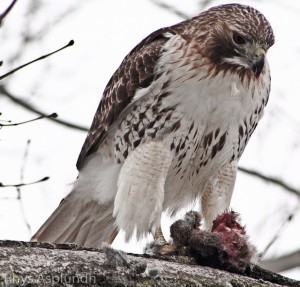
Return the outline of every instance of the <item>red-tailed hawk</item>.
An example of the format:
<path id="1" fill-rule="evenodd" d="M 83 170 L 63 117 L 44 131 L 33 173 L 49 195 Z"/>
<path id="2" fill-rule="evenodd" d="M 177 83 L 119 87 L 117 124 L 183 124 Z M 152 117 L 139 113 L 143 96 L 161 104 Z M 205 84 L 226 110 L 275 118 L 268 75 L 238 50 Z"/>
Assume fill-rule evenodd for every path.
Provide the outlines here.
<path id="1" fill-rule="evenodd" d="M 229 4 L 212 8 L 193 18 L 173 26 L 161 29 L 151 34 L 135 47 L 125 58 L 108 83 L 77 162 L 79 176 L 71 192 L 34 236 L 33 240 L 52 242 L 72 242 L 89 247 L 99 247 L 104 242 L 112 242 L 120 229 L 125 230 L 127 240 L 136 232 L 138 238 L 150 232 L 160 239 L 160 224 L 162 211 L 167 210 L 171 215 L 196 199 L 200 199 L 202 215 L 205 221 L 205 228 L 209 230 L 216 216 L 228 208 L 233 190 L 238 162 L 248 141 L 263 113 L 270 91 L 270 71 L 265 55 L 274 42 L 273 31 L 267 19 L 258 11 L 251 7 L 237 4 Z"/>

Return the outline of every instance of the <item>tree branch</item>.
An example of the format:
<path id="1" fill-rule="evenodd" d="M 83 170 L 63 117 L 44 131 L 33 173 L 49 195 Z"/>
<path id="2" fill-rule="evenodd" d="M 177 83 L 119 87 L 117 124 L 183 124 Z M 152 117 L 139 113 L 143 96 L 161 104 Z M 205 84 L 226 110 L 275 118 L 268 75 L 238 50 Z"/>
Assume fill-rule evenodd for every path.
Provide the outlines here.
<path id="1" fill-rule="evenodd" d="M 277 185 L 299 197 L 300 197 L 300 190 L 296 190 L 298 189 L 292 187 L 286 183 L 282 180 L 278 178 L 270 176 L 265 175 L 257 171 L 249 169 L 243 167 L 239 167 L 238 170 L 247 174 L 253 176 L 257 177 L 268 182 L 270 182 Z"/>
<path id="2" fill-rule="evenodd" d="M 293 252 L 277 258 L 265 260 L 260 263 L 259 265 L 263 268 L 264 268 L 273 272 L 280 272 L 291 269 L 292 268 L 299 267 L 300 265 L 300 250 Z"/>
<path id="3" fill-rule="evenodd" d="M 12 9 L 16 3 L 17 1 L 18 0 L 13 0 L 6 10 L 2 13 L 0 15 L 0 26 L 1 26 L 4 19 Z"/>
<path id="4" fill-rule="evenodd" d="M 10 99 L 10 100 L 26 109 L 39 115 L 47 118 L 48 119 L 53 121 L 58 124 L 82 131 L 87 132 L 88 130 L 88 128 L 66 121 L 49 117 L 48 117 L 47 113 L 45 113 L 37 109 L 37 108 L 21 99 L 15 96 L 14 96 L 8 91 L 6 89 L 3 85 L 0 85 L 0 93 Z"/>
<path id="5" fill-rule="evenodd" d="M 37 118 L 36 118 L 29 120 L 21 122 L 13 123 L 10 122 L 12 121 L 5 121 L 9 123 L 7 124 L 5 124 L 1 123 L 2 121 L 1 119 L 0 126 L 0 128 L 4 127 L 8 127 L 17 126 L 33 122 L 34 121 L 40 120 L 46 118 L 57 118 L 58 115 L 56 113 L 52 113 L 52 114 L 44 116 L 40 116 Z M 1 117 L 1 113 L 0 115 Z"/>
<path id="6" fill-rule="evenodd" d="M 74 41 L 72 39 L 68 44 L 54 51 L 39 57 L 38 58 L 33 60 L 18 67 L 12 70 L 5 74 L 0 76 L 0 80 L 1 80 L 24 68 L 27 66 L 32 64 L 38 61 L 45 59 L 50 56 L 56 53 L 61 51 L 66 48 L 71 46 L 74 45 Z"/>
<path id="7" fill-rule="evenodd" d="M 49 177 L 45 177 L 41 179 L 33 182 L 27 183 L 11 184 L 2 184 L 4 183 L 0 182 L 0 188 L 11 187 L 20 188 L 18 187 L 26 186 L 30 185 L 35 184 L 46 181 L 50 178 Z"/>
<path id="8" fill-rule="evenodd" d="M 177 9 L 173 6 L 163 2 L 164 1 L 156 0 L 150 0 L 152 3 L 158 7 L 163 9 L 185 20 L 189 18 L 191 17 L 187 14 Z M 211 0 L 201 0 L 203 1 L 199 1 L 199 5 L 200 9 L 198 10 L 202 11 L 208 6 L 212 4 L 215 1 Z"/>
<path id="9" fill-rule="evenodd" d="M 201 11 L 204 10 L 207 6 L 212 5 L 212 3 L 215 1 L 211 0 L 202 0 L 200 1 L 199 2 L 200 9 Z"/>
<path id="10" fill-rule="evenodd" d="M 165 10 L 166 10 L 171 13 L 174 14 L 183 19 L 188 19 L 190 16 L 181 11 L 177 9 L 173 6 L 167 4 L 161 1 L 157 0 L 151 0 L 152 3 L 157 6 Z"/>
<path id="11" fill-rule="evenodd" d="M 172 257 L 165 258 L 142 255 L 130 254 L 104 246 L 101 250 L 80 248 L 72 244 L 52 244 L 32 242 L 0 241 L 0 256 L 1 260 L 0 271 L 0 280 L 7 286 L 92 286 L 175 286 L 200 286 L 204 287 L 223 286 L 255 286 L 259 287 L 300 286 L 300 282 L 269 272 L 253 265 L 252 275 L 242 275 L 202 266 L 189 264 L 186 258 Z"/>
<path id="12" fill-rule="evenodd" d="M 19 203 L 20 210 L 26 227 L 29 235 L 31 235 L 31 228 L 30 224 L 27 219 L 24 207 L 23 196 L 21 188 L 23 186 L 18 186 L 17 188 L 16 186 L 17 195 L 17 199 Z M 29 151 L 29 149 L 31 141 L 29 140 L 27 140 L 27 142 L 24 153 L 20 171 L 20 182 L 24 182 L 24 178 L 25 170 L 27 163 Z M 45 181 L 46 180 L 45 178 L 41 181 Z"/>

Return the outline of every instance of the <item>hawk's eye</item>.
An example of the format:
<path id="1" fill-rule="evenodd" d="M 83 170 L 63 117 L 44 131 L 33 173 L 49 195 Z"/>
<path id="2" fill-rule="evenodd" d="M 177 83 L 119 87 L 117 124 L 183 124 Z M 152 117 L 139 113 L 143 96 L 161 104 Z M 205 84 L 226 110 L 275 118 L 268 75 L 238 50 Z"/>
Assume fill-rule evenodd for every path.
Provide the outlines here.
<path id="1" fill-rule="evenodd" d="M 233 34 L 233 39 L 236 44 L 241 45 L 246 43 L 245 39 L 240 35 L 236 33 Z"/>

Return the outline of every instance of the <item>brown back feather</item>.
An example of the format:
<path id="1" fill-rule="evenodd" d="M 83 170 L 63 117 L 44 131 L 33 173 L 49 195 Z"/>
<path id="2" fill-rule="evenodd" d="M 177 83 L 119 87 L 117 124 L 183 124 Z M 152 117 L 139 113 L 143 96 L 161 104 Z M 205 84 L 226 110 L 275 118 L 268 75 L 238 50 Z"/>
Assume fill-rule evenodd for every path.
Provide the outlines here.
<path id="1" fill-rule="evenodd" d="M 163 28 L 151 34 L 136 46 L 124 59 L 109 81 L 105 89 L 86 139 L 80 153 L 77 163 L 78 171 L 82 168 L 85 158 L 92 153 L 96 151 L 104 138 L 109 127 L 115 120 L 121 112 L 131 101 L 135 93 L 138 88 L 144 88 L 150 85 L 154 78 L 154 71 L 155 65 L 161 54 L 163 45 L 168 39 L 164 37 L 164 33 L 171 32 L 169 28 Z"/>

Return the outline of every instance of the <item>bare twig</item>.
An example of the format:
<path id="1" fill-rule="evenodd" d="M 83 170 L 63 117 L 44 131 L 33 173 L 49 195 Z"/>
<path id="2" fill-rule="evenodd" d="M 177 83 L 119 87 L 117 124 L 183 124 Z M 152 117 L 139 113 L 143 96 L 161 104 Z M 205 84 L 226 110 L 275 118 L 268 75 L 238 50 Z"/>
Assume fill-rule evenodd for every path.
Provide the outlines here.
<path id="1" fill-rule="evenodd" d="M 157 6 L 168 11 L 169 12 L 174 14 L 183 19 L 188 19 L 190 16 L 181 11 L 177 9 L 173 6 L 167 4 L 161 1 L 157 0 L 151 0 L 152 3 Z"/>
<path id="2" fill-rule="evenodd" d="M 31 227 L 26 217 L 26 216 L 23 203 L 22 198 L 21 186 L 17 186 L 19 187 L 16 187 L 17 193 L 17 199 L 19 202 L 20 208 L 23 218 L 25 224 L 27 228 L 29 235 L 31 235 Z M 29 149 L 30 143 L 32 141 L 28 140 L 26 146 L 21 167 L 20 174 L 20 182 L 23 182 L 24 180 L 24 174 L 28 156 Z"/>
<path id="3" fill-rule="evenodd" d="M 53 114 L 42 116 L 40 116 L 34 119 L 28 120 L 23 122 L 15 123 L 4 124 L 0 123 L 0 127 L 16 126 L 28 123 L 39 120 L 45 118 L 57 118 L 58 115 L 55 113 L 51 113 Z M 6 122 L 10 122 L 12 121 L 8 121 Z"/>
<path id="4" fill-rule="evenodd" d="M 24 17 L 18 21 L 22 21 L 22 25 L 19 27 L 18 38 L 18 47 L 29 47 L 33 44 L 43 40 L 47 33 L 57 26 L 63 21 L 66 21 L 67 18 L 72 16 L 72 14 L 79 10 L 87 4 L 87 1 L 73 0 L 71 5 L 66 6 L 66 9 L 62 10 L 60 9 L 56 9 L 55 13 L 51 13 L 51 17 L 48 17 L 46 22 L 40 21 L 38 26 L 34 25 L 35 29 L 32 29 L 32 20 L 36 18 L 39 15 L 43 15 L 44 11 L 43 9 L 45 6 L 43 3 L 43 1 L 29 0 L 25 14 L 32 16 L 28 17 Z M 10 64 L 15 62 L 20 59 L 23 54 L 24 49 L 19 49 L 6 56 L 5 62 Z"/>
<path id="5" fill-rule="evenodd" d="M 28 139 L 26 145 L 25 152 L 24 150 L 23 160 L 20 171 L 20 182 L 23 182 L 24 180 L 24 174 L 27 162 L 29 150 L 30 145 L 31 141 L 32 140 Z M 21 195 L 18 195 L 18 199 L 22 198 L 21 197 Z M 17 188 L 17 189 L 21 187 L 20 186 L 18 187 Z"/>
<path id="6" fill-rule="evenodd" d="M 6 120 L 0 119 L 0 127 L 1 129 L 2 125 L 6 126 L 5 125 L 7 124 L 3 124 L 1 124 L 1 122 L 10 123 L 11 123 L 11 120 Z M 2 116 L 2 113 L 0 113 L 0 116 Z"/>
<path id="7" fill-rule="evenodd" d="M 12 95 L 10 92 L 8 92 L 4 86 L 0 85 L 0 94 L 4 95 L 15 103 L 19 105 L 28 110 L 37 114 L 53 121 L 61 125 L 71 128 L 86 132 L 88 131 L 88 128 L 72 123 L 63 120 L 57 119 L 50 117 L 45 113 L 41 111 L 32 105 L 17 97 Z"/>
<path id="8" fill-rule="evenodd" d="M 39 183 L 45 181 L 49 179 L 49 177 L 45 177 L 41 179 L 36 181 L 27 183 L 11 184 L 4 184 L 0 182 L 0 188 L 13 187 L 17 187 L 26 186 Z"/>
<path id="9" fill-rule="evenodd" d="M 210 5 L 215 1 L 211 0 L 202 0 L 200 1 L 199 2 L 199 6 L 201 11 L 205 9 L 205 8 Z"/>
<path id="10" fill-rule="evenodd" d="M 0 75 L 0 80 L 1 80 L 12 74 L 21 69 L 33 63 L 44 59 L 66 48 L 73 45 L 74 43 L 74 41 L 72 39 L 68 44 L 50 53 L 44 55 L 38 58 L 20 66 L 1 76 Z"/>
<path id="11" fill-rule="evenodd" d="M 151 0 L 152 3 L 160 8 L 161 8 L 181 18 L 185 20 L 186 19 L 190 18 L 190 16 L 182 11 L 174 7 L 159 0 Z M 205 8 L 213 3 L 213 0 L 201 0 L 203 1 L 199 1 L 199 10 L 200 12 L 204 10 Z"/>
<path id="12" fill-rule="evenodd" d="M 300 190 L 296 189 L 297 188 L 292 187 L 286 183 L 282 180 L 278 178 L 270 176 L 265 175 L 260 172 L 242 167 L 239 167 L 238 170 L 249 175 L 257 177 L 268 182 L 270 182 L 277 185 L 299 197 L 300 197 Z"/>
<path id="13" fill-rule="evenodd" d="M 273 237 L 267 245 L 261 254 L 261 258 L 263 258 L 270 248 L 278 239 L 283 233 L 284 230 L 292 220 L 293 220 L 294 216 L 299 208 L 299 204 L 294 210 L 294 211 L 290 213 L 287 217 L 282 223 L 280 227 L 278 229 L 273 236 Z"/>
<path id="14" fill-rule="evenodd" d="M 2 13 L 0 15 L 0 27 L 2 24 L 2 22 L 4 19 L 12 9 L 16 3 L 17 1 L 18 0 L 13 0 L 6 10 Z"/>

